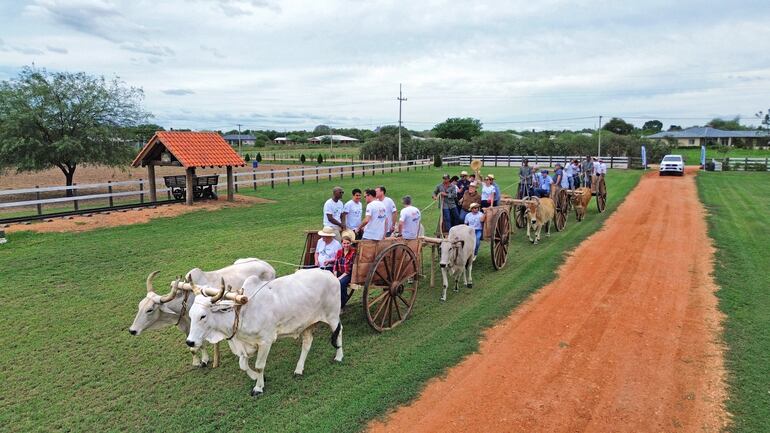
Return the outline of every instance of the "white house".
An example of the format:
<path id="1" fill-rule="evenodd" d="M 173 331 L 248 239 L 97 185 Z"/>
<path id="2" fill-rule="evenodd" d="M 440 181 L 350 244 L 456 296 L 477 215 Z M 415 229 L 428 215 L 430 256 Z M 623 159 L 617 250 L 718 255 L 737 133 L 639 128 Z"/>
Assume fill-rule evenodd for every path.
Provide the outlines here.
<path id="1" fill-rule="evenodd" d="M 678 147 L 697 147 L 708 144 L 718 144 L 732 146 L 736 139 L 747 141 L 750 147 L 767 147 L 770 140 L 770 131 L 760 130 L 727 131 L 709 127 L 693 127 L 682 130 L 661 132 L 643 137 L 654 140 L 671 139 L 676 141 Z"/>

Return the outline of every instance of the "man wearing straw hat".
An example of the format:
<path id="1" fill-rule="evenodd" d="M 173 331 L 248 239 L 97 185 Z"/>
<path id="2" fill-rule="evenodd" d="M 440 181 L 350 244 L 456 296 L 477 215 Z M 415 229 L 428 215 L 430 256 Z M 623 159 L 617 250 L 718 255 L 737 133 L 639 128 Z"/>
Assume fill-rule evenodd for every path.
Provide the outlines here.
<path id="1" fill-rule="evenodd" d="M 460 177 L 457 182 L 456 186 L 458 190 L 457 197 L 458 195 L 458 203 L 467 191 L 471 180 L 468 179 L 468 172 L 464 170 L 460 172 Z"/>
<path id="2" fill-rule="evenodd" d="M 474 229 L 476 238 L 476 242 L 474 252 L 474 262 L 478 253 L 480 243 L 483 232 L 483 223 L 485 220 L 485 215 L 479 211 L 480 207 L 479 203 L 471 203 L 470 206 L 471 212 L 465 215 L 464 223 Z"/>
<path id="3" fill-rule="evenodd" d="M 315 266 L 325 270 L 331 270 L 336 258 L 338 252 L 341 248 L 340 242 L 335 239 L 335 232 L 332 227 L 327 226 L 317 233 L 320 237 L 316 245 L 315 254 Z"/>
<path id="4" fill-rule="evenodd" d="M 468 187 L 468 191 L 464 194 L 462 199 L 460 202 L 461 207 L 460 210 L 460 220 L 464 222 L 467 214 L 471 212 L 470 206 L 474 203 L 481 203 L 481 194 L 478 190 L 478 186 L 477 182 L 471 182 Z"/>

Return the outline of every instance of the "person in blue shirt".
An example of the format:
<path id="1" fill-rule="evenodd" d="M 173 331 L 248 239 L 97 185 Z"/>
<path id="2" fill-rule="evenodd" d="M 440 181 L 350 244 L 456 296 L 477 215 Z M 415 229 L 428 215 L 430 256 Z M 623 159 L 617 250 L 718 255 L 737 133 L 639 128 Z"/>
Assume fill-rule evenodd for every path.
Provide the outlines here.
<path id="1" fill-rule="evenodd" d="M 495 180 L 494 175 L 492 174 L 487 175 L 492 179 L 492 185 L 494 186 L 495 190 L 494 201 L 492 205 L 494 206 L 498 206 L 499 204 L 499 200 L 501 196 L 500 194 L 500 190 L 499 186 Z"/>
<path id="2" fill-rule="evenodd" d="M 538 173 L 538 186 L 534 193 L 539 197 L 549 197 L 550 195 L 552 180 L 548 175 L 548 171 L 544 169 Z"/>
<path id="3" fill-rule="evenodd" d="M 476 240 L 474 252 L 474 261 L 475 261 L 479 248 L 483 231 L 483 223 L 485 220 L 485 215 L 479 211 L 480 207 L 479 203 L 472 203 L 470 206 L 471 212 L 467 213 L 465 217 L 464 223 L 469 226 L 475 230 Z"/>

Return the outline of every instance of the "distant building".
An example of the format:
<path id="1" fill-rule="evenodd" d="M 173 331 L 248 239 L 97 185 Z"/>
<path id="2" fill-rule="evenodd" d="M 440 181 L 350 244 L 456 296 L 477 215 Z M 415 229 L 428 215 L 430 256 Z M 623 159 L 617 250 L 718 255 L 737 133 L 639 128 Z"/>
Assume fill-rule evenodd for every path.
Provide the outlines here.
<path id="1" fill-rule="evenodd" d="M 671 139 L 676 141 L 678 147 L 698 147 L 702 145 L 713 144 L 719 144 L 729 146 L 734 145 L 734 140 L 740 140 L 747 144 L 747 147 L 757 147 L 766 148 L 770 143 L 770 131 L 760 130 L 728 131 L 707 127 L 693 127 L 682 130 L 661 132 L 644 137 L 644 138 L 656 140 Z"/>
<path id="2" fill-rule="evenodd" d="M 277 137 L 273 140 L 274 144 L 291 145 L 296 144 L 295 142 L 291 140 L 286 137 Z"/>
<path id="3" fill-rule="evenodd" d="M 224 140 L 232 146 L 236 146 L 240 144 L 247 146 L 251 146 L 255 145 L 256 141 L 256 137 L 254 135 L 242 134 L 229 134 L 223 136 Z"/>
<path id="4" fill-rule="evenodd" d="M 345 144 L 358 143 L 359 141 L 358 139 L 341 135 L 323 135 L 321 136 L 313 137 L 308 140 L 309 143 L 314 144 L 319 144 L 325 141 L 327 142 L 331 139 L 334 143 Z"/>

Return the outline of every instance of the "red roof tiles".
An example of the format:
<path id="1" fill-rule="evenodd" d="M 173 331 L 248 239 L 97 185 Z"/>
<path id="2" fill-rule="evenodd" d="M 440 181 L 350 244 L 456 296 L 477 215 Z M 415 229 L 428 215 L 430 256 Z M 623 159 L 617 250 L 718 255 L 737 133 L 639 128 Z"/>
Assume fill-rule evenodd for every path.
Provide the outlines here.
<path id="1" fill-rule="evenodd" d="M 153 136 L 139 153 L 131 165 L 138 167 L 150 153 L 152 149 L 161 144 L 185 167 L 226 166 L 242 166 L 246 163 L 218 133 L 212 132 L 166 131 L 159 131 Z"/>

